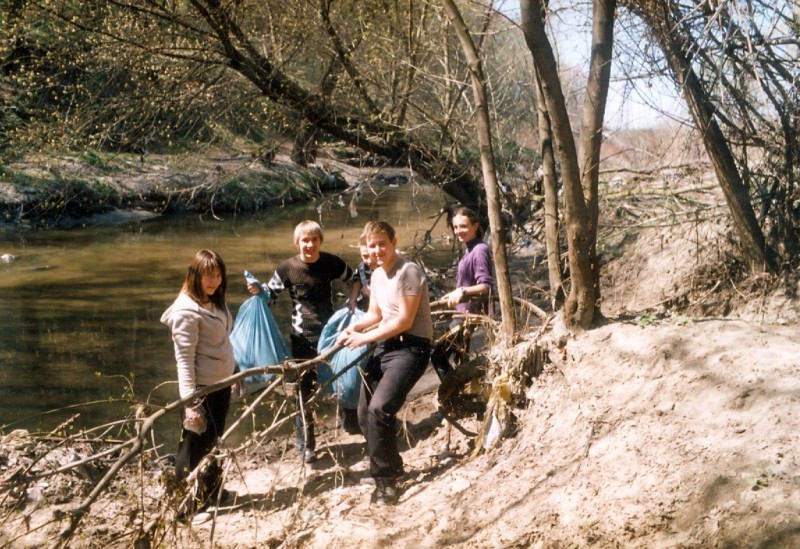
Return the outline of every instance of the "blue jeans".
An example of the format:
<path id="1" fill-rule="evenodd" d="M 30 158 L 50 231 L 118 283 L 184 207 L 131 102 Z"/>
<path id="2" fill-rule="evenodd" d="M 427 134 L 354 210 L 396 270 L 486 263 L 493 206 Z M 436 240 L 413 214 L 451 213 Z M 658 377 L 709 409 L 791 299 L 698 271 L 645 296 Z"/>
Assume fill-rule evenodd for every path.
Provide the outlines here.
<path id="1" fill-rule="evenodd" d="M 358 407 L 358 416 L 360 427 L 366 439 L 368 454 L 370 458 L 370 473 L 373 478 L 392 480 L 401 476 L 404 472 L 403 461 L 398 449 L 396 415 L 403 405 L 410 391 L 424 373 L 428 363 L 430 352 L 430 341 L 420 340 L 413 343 L 398 343 L 395 338 L 381 343 L 376 348 L 365 369 L 365 381 L 362 385 Z"/>

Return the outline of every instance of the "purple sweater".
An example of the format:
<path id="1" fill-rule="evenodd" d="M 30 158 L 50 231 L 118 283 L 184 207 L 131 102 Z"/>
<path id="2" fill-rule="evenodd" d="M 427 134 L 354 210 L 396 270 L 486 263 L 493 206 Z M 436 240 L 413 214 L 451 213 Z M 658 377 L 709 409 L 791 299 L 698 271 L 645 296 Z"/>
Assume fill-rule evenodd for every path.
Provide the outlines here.
<path id="1" fill-rule="evenodd" d="M 487 244 L 477 237 L 467 243 L 467 251 L 458 264 L 456 280 L 457 287 L 466 287 L 478 284 L 488 284 L 492 289 L 494 285 L 493 264 L 490 249 Z M 486 312 L 486 303 L 473 303 L 465 302 L 455 306 L 458 311 L 475 313 Z"/>

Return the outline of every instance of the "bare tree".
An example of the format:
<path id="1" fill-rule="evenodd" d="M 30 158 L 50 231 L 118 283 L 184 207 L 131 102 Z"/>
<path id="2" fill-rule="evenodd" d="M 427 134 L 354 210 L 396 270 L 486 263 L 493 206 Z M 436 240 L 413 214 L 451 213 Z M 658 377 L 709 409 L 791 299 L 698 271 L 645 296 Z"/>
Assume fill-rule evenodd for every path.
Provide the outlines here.
<path id="1" fill-rule="evenodd" d="M 177 81 L 180 73 L 188 91 L 192 84 L 191 73 L 214 74 L 214 80 L 236 90 L 234 94 L 201 89 L 185 95 L 197 103 L 214 98 L 226 104 L 218 112 L 230 112 L 242 96 L 253 99 L 253 109 L 285 112 L 284 130 L 300 118 L 325 134 L 393 164 L 412 167 L 420 176 L 438 184 L 460 202 L 479 208 L 485 194 L 469 167 L 453 156 L 453 145 L 438 146 L 435 99 L 446 83 L 435 75 L 436 56 L 420 49 L 428 39 L 415 40 L 437 30 L 425 27 L 431 20 L 427 3 L 392 4 L 388 11 L 382 2 L 349 3 L 322 1 L 317 3 L 285 2 L 279 10 L 269 3 L 245 1 L 228 3 L 198 0 L 182 3 L 166 3 L 154 0 L 113 0 L 52 3 L 34 0 L 25 5 L 29 22 L 44 20 L 83 39 L 82 59 L 89 59 L 93 52 L 105 52 L 101 64 L 150 68 L 152 94 L 142 91 L 141 98 L 161 93 L 159 87 L 169 75 Z M 338 62 L 339 74 L 335 89 L 321 85 L 332 55 Z M 421 73 L 416 60 L 427 62 L 433 76 L 422 81 L 415 76 Z M 396 51 L 397 33 L 402 33 L 405 59 Z M 398 31 L 392 21 L 408 20 L 405 30 Z M 65 104 L 54 108 L 66 113 L 71 108 Z M 82 128 L 88 133 L 98 134 L 95 128 Z M 319 57 L 319 51 L 331 54 Z"/>
<path id="2" fill-rule="evenodd" d="M 724 19 L 728 7 L 716 6 L 704 1 L 697 6 L 684 6 L 669 2 L 631 2 L 633 11 L 641 16 L 665 56 L 672 76 L 682 92 L 702 139 L 731 213 L 734 227 L 738 235 L 743 254 L 753 271 L 776 271 L 777 259 L 775 252 L 767 243 L 754 211 L 750 191 L 741 174 L 750 172 L 746 158 L 737 158 L 732 147 L 732 140 L 749 139 L 759 140 L 759 133 L 749 121 L 753 116 L 762 117 L 767 113 L 748 97 L 747 92 L 733 84 L 729 70 L 723 67 L 717 49 L 736 60 L 750 55 L 739 41 L 746 40 L 745 33 L 739 31 L 733 43 L 726 38 L 719 42 L 713 38 L 716 25 L 703 14 L 708 13 L 716 21 Z M 772 105 L 783 119 L 784 134 L 791 139 L 792 131 L 787 125 L 792 109 L 797 109 L 797 99 L 791 100 L 789 91 L 786 103 L 773 101 Z M 732 92 L 733 101 L 743 108 L 739 116 L 730 117 L 730 109 L 725 109 L 715 91 L 720 85 Z M 785 151 L 794 151 L 795 144 L 787 140 Z M 789 77 L 790 86 L 797 86 L 796 74 Z M 723 129 L 723 123 L 729 127 L 728 136 Z M 727 29 L 734 22 L 730 21 L 722 26 Z M 780 93 L 782 86 L 775 86 L 775 93 Z M 759 53 L 770 57 L 768 49 Z M 744 8 L 737 13 L 748 13 Z M 740 132 L 738 128 L 746 129 L 746 133 Z M 786 176 L 791 177 L 791 167 Z M 781 77 L 770 71 L 771 76 Z M 745 63 L 749 71 L 753 67 Z M 773 54 L 771 62 L 776 62 Z"/>
<path id="3" fill-rule="evenodd" d="M 592 42 L 589 75 L 582 111 L 580 156 L 581 180 L 587 203 L 589 218 L 589 234 L 591 265 L 593 277 L 592 283 L 595 289 L 595 300 L 599 300 L 601 292 L 600 283 L 600 268 L 597 251 L 597 237 L 599 213 L 598 186 L 600 163 L 600 153 L 603 137 L 604 119 L 610 79 L 616 5 L 616 0 L 595 0 L 593 4 L 592 31 Z"/>
<path id="4" fill-rule="evenodd" d="M 558 178 L 553 144 L 554 136 L 545 102 L 544 91 L 541 85 L 539 76 L 536 74 L 534 84 L 536 89 L 538 130 L 542 160 L 542 171 L 541 175 L 544 194 L 545 237 L 548 265 L 548 277 L 550 288 L 550 294 L 553 310 L 560 308 L 564 300 L 564 287 L 563 274 L 561 266 L 561 242 L 559 236 L 559 219 Z"/>
<path id="5" fill-rule="evenodd" d="M 587 329 L 594 319 L 599 290 L 599 266 L 594 255 L 597 218 L 597 186 L 599 150 L 602 134 L 605 100 L 609 81 L 611 45 L 613 41 L 613 21 L 615 2 L 599 0 L 594 2 L 595 8 L 592 56 L 589 90 L 581 131 L 584 151 L 580 162 L 574 139 L 553 49 L 547 36 L 544 23 L 545 4 L 539 0 L 521 0 L 521 26 L 536 67 L 536 75 L 553 133 L 555 155 L 560 164 L 564 191 L 564 212 L 570 272 L 570 286 L 564 309 L 565 324 L 574 329 Z"/>
<path id="6" fill-rule="evenodd" d="M 442 0 L 443 7 L 461 43 L 469 66 L 477 119 L 477 132 L 484 185 L 487 197 L 492 249 L 497 279 L 502 318 L 502 330 L 505 341 L 509 343 L 513 342 L 516 329 L 516 317 L 508 269 L 498 185 L 492 141 L 491 126 L 485 80 L 481 60 L 478 51 L 461 14 L 453 0 Z"/>

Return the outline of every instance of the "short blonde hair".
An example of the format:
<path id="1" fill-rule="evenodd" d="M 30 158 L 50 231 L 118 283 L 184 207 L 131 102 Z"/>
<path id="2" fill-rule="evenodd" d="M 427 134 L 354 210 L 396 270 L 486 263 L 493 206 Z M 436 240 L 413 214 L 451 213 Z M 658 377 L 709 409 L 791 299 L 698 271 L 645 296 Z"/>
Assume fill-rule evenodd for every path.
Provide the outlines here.
<path id="1" fill-rule="evenodd" d="M 295 227 L 293 238 L 295 246 L 299 245 L 300 238 L 305 235 L 316 235 L 320 237 L 320 242 L 324 242 L 324 234 L 320 225 L 316 222 L 312 220 L 306 220 L 301 222 Z"/>

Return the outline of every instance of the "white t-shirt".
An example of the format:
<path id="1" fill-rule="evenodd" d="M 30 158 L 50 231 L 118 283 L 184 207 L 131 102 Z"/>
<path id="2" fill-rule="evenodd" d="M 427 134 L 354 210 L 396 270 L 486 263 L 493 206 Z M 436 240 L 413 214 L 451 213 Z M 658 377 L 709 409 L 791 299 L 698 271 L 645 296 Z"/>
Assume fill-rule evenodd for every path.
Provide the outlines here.
<path id="1" fill-rule="evenodd" d="M 427 283 L 423 271 L 414 263 L 399 257 L 388 273 L 381 267 L 373 272 L 370 286 L 372 295 L 377 301 L 383 320 L 390 320 L 398 317 L 400 310 L 400 297 L 420 295 L 420 299 L 412 327 L 406 333 L 423 338 L 432 339 L 433 335 L 433 329 L 430 308 L 430 303 Z"/>

